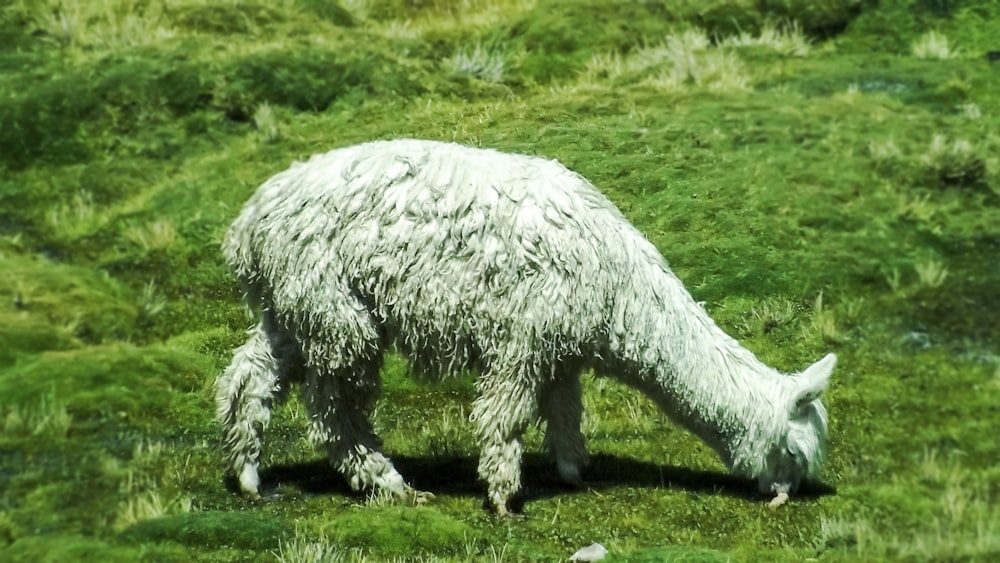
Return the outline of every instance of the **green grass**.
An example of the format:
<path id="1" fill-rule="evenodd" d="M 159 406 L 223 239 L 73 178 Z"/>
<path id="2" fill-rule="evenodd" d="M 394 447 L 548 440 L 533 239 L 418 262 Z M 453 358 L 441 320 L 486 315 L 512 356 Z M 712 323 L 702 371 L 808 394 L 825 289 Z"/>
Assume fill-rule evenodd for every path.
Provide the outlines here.
<path id="1" fill-rule="evenodd" d="M 602 542 L 617 561 L 994 560 L 1000 556 L 1000 448 L 993 437 L 1000 420 L 1000 290 L 1000 63 L 988 61 L 1000 12 L 995 2 L 744 1 L 610 3 L 593 0 L 96 1 L 0 0 L 0 559 L 14 561 L 133 560 L 564 560 L 579 547 Z M 405 361 L 391 357 L 375 422 L 398 466 L 414 485 L 437 494 L 434 504 L 413 509 L 351 492 L 304 438 L 304 408 L 294 397 L 272 423 L 263 475 L 266 501 L 247 503 L 225 475 L 210 386 L 251 323 L 218 248 L 223 232 L 258 184 L 293 161 L 337 146 L 401 136 L 441 139 L 556 158 L 599 186 L 664 254 L 682 280 L 725 329 L 770 364 L 794 372 L 831 350 L 841 357 L 825 401 L 831 416 L 830 454 L 824 479 L 778 511 L 769 511 L 748 482 L 728 477 L 710 449 L 663 418 L 646 398 L 605 379 L 586 377 L 584 431 L 594 458 L 585 492 L 564 489 L 543 454 L 540 429 L 527 435 L 525 521 L 498 521 L 484 511 L 468 414 L 474 394 L 470 377 L 433 387 L 407 378 Z"/>

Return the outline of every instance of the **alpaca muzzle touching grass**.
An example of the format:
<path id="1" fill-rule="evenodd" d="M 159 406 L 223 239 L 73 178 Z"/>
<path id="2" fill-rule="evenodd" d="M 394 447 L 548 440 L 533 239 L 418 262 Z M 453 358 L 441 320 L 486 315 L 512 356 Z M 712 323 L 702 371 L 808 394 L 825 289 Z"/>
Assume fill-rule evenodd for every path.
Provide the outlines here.
<path id="1" fill-rule="evenodd" d="M 554 161 L 432 141 L 400 140 L 362 144 L 317 155 L 267 180 L 250 199 L 225 236 L 224 254 L 245 288 L 248 304 L 259 312 L 259 322 L 216 383 L 216 396 L 228 459 L 246 496 L 259 497 L 258 464 L 271 410 L 297 382 L 309 413 L 308 434 L 355 489 L 378 489 L 419 504 L 434 496 L 411 488 L 382 450 L 370 417 L 380 391 L 380 370 L 386 349 L 406 354 L 415 372 L 437 379 L 469 369 L 479 372 L 471 417 L 480 449 L 479 476 L 486 482 L 489 505 L 502 516 L 521 486 L 522 433 L 539 419 L 546 423 L 546 443 L 562 480 L 579 485 L 588 457 L 580 427 L 582 412 L 580 373 L 588 369 L 623 382 L 650 396 L 668 416 L 712 446 L 733 472 L 758 480 L 759 489 L 783 503 L 804 479 L 817 477 L 826 448 L 827 416 L 820 399 L 836 362 L 832 353 L 798 375 L 784 375 L 767 366 L 723 332 L 689 294 L 653 245 L 588 181 Z"/>

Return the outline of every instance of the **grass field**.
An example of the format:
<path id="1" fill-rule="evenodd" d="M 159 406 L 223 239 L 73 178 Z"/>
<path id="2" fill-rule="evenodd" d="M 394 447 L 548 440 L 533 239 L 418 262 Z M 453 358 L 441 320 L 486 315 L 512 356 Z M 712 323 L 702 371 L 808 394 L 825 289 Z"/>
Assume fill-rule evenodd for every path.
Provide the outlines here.
<path id="1" fill-rule="evenodd" d="M 9 561 L 338 561 L 565 560 L 578 548 L 599 541 L 614 561 L 1000 560 L 1000 89 L 1000 3 L 984 0 L 696 0 L 616 2 L 588 0 L 0 0 L 0 560 Z M 831 413 L 830 453 L 823 479 L 779 510 L 770 510 L 748 482 L 730 477 L 710 449 L 665 419 L 646 398 L 605 378 L 586 377 L 584 429 L 593 458 L 587 491 L 563 489 L 543 452 L 539 428 L 527 436 L 525 520 L 496 519 L 484 510 L 469 415 L 473 392 L 471 378 L 430 386 L 407 379 L 404 360 L 389 358 L 376 420 L 387 450 L 413 484 L 438 496 L 428 507 L 398 506 L 377 495 L 353 494 L 305 438 L 304 409 L 293 397 L 267 433 L 263 502 L 245 502 L 225 474 L 211 386 L 252 323 L 218 249 L 225 229 L 256 186 L 297 159 L 351 143 L 398 137 L 441 139 L 558 159 L 596 184 L 654 244 L 722 327 L 773 367 L 795 372 L 832 350 L 841 357 L 824 402 Z"/>

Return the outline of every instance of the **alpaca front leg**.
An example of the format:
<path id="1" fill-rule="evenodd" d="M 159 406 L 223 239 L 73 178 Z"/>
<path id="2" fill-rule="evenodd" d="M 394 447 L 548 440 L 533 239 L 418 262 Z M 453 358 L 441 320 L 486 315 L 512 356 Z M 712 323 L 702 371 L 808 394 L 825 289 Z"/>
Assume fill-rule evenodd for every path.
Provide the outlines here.
<path id="1" fill-rule="evenodd" d="M 555 380 L 543 390 L 539 403 L 541 418 L 547 422 L 545 441 L 548 451 L 556 463 L 559 474 L 563 481 L 576 487 L 583 487 L 581 472 L 590 463 L 585 444 L 585 439 L 580 429 L 583 409 L 582 400 L 582 390 L 579 376 L 575 374 Z"/>
<path id="2" fill-rule="evenodd" d="M 326 448 L 332 466 L 345 477 L 353 490 L 371 489 L 387 492 L 408 503 L 421 504 L 433 499 L 434 495 L 428 492 L 417 491 L 408 485 L 389 459 L 381 450 L 381 444 L 373 429 L 369 414 L 378 395 L 377 364 L 361 372 L 373 372 L 374 375 L 349 378 L 343 369 L 330 374 L 312 370 L 305 388 L 307 405 L 311 413 L 309 429 L 310 438 L 313 442 Z"/>

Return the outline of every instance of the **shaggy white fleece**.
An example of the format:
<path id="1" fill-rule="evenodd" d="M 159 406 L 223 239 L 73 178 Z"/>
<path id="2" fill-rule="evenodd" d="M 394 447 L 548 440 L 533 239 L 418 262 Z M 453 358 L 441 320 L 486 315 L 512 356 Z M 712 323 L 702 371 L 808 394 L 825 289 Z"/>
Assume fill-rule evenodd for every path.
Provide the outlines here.
<path id="1" fill-rule="evenodd" d="M 554 161 L 420 139 L 366 143 L 317 155 L 269 179 L 249 201 L 226 235 L 223 252 L 246 288 L 248 302 L 262 318 L 217 383 L 218 416 L 223 425 L 229 458 L 245 494 L 258 496 L 261 441 L 272 407 L 293 380 L 301 383 L 310 415 L 309 434 L 355 488 L 376 487 L 420 503 L 431 495 L 412 490 L 384 454 L 369 417 L 380 390 L 379 373 L 383 352 L 392 347 L 407 354 L 416 372 L 434 378 L 471 368 L 479 371 L 472 417 L 481 449 L 479 475 L 487 482 L 490 505 L 502 515 L 520 486 L 521 434 L 540 417 L 547 423 L 546 440 L 563 480 L 578 484 L 587 458 L 580 422 L 582 410 L 580 372 L 588 367 L 647 393 L 669 416 L 712 445 L 733 472 L 758 479 L 762 492 L 794 493 L 802 478 L 817 475 L 825 451 L 826 413 L 820 400 L 836 360 L 832 354 L 796 376 L 777 373 L 720 330 L 683 287 L 653 245 L 588 181 Z"/>

